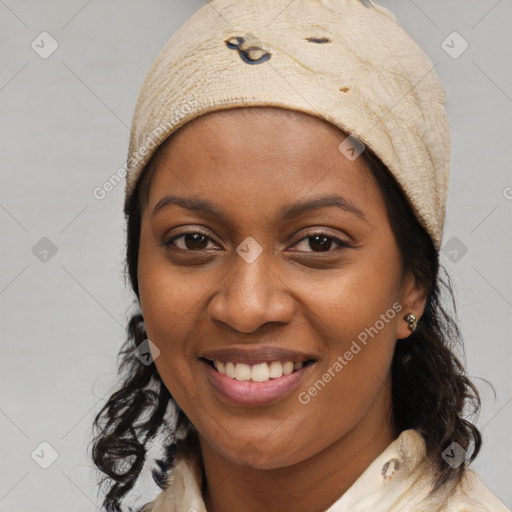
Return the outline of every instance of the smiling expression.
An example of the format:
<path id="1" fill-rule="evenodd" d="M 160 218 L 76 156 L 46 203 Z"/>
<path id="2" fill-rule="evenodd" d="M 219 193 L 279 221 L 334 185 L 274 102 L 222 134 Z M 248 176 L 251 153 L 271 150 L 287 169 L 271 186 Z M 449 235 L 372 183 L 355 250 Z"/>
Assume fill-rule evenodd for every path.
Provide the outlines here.
<path id="1" fill-rule="evenodd" d="M 209 113 L 186 124 L 162 147 L 150 186 L 149 201 L 143 206 L 138 266 L 140 302 L 149 339 L 161 350 L 154 362 L 167 388 L 199 432 L 202 441 L 226 459 L 263 468 L 278 468 L 303 461 L 339 441 L 357 426 L 370 431 L 388 420 L 391 403 L 390 367 L 396 340 L 410 334 L 401 314 L 389 319 L 306 405 L 297 397 L 312 387 L 348 351 L 360 334 L 378 321 L 395 304 L 402 304 L 404 312 L 417 303 L 413 280 L 403 270 L 401 256 L 388 219 L 384 198 L 361 157 L 351 162 L 337 148 L 346 136 L 331 124 L 307 114 L 275 108 L 254 107 Z M 257 446 L 257 460 L 248 456 L 246 446 Z"/>

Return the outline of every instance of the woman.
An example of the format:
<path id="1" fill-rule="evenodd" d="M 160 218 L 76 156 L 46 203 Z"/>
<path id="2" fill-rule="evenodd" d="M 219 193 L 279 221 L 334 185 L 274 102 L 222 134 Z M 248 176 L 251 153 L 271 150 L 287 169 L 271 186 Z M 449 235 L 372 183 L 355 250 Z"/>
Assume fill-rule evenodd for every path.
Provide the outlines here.
<path id="1" fill-rule="evenodd" d="M 462 415 L 466 405 L 480 406 L 478 394 L 452 349 L 459 338 L 457 326 L 440 302 L 443 283 L 439 263 L 449 172 L 449 132 L 444 106 L 445 93 L 429 60 L 385 9 L 366 1 L 217 0 L 199 10 L 167 43 L 148 74 L 135 111 L 130 142 L 125 209 L 128 224 L 127 267 L 140 312 L 132 317 L 123 358 L 124 381 L 95 419 L 99 432 L 93 447 L 93 460 L 110 480 L 104 507 L 115 510 L 137 480 L 151 442 L 157 438 L 167 452 L 153 476 L 163 491 L 143 512 L 195 511 L 202 512 L 305 510 L 310 512 L 441 510 L 500 511 L 508 510 L 467 465 L 477 455 L 482 441 L 478 429 Z"/>

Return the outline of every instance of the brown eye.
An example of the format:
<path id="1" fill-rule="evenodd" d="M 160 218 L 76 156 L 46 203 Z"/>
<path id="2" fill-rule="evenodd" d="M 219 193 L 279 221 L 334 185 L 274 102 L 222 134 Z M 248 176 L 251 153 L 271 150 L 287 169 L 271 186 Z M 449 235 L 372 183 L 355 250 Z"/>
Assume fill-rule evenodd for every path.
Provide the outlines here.
<path id="1" fill-rule="evenodd" d="M 189 231 L 173 237 L 163 244 L 167 247 L 175 247 L 182 250 L 187 251 L 198 251 L 206 249 L 209 241 L 211 241 L 211 238 L 204 234 L 200 232 L 194 231 Z M 181 246 L 175 242 L 181 239 Z"/>
<path id="2" fill-rule="evenodd" d="M 324 232 L 317 232 L 315 233 L 310 233 L 305 237 L 300 240 L 296 246 L 303 244 L 303 249 L 298 249 L 305 252 L 335 252 L 331 249 L 335 243 L 341 247 L 349 247 L 349 245 L 345 242 Z M 306 250 L 309 248 L 311 251 Z"/>

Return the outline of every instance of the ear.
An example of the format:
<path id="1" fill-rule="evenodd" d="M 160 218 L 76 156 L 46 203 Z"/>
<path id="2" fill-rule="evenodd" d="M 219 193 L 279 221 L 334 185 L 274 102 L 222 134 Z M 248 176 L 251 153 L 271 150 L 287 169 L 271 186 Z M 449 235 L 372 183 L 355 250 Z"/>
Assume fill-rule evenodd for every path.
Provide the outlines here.
<path id="1" fill-rule="evenodd" d="M 404 318 L 408 313 L 413 313 L 419 321 L 424 312 L 427 296 L 427 291 L 424 286 L 419 283 L 411 272 L 409 272 L 405 275 L 401 302 L 402 308 L 398 322 L 397 329 L 397 339 L 405 339 L 411 335 L 411 331 L 408 324 Z"/>

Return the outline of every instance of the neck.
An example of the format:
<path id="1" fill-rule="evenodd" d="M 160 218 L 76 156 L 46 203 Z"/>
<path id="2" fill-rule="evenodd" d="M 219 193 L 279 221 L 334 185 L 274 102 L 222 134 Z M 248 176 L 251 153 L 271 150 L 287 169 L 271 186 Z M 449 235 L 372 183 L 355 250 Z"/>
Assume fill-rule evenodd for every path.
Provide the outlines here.
<path id="1" fill-rule="evenodd" d="M 238 464 L 224 457 L 209 444 L 206 439 L 200 436 L 200 443 L 207 484 L 204 500 L 208 512 L 227 512 L 235 510 L 239 512 L 282 512 L 282 510 L 307 510 L 313 512 L 324 512 L 343 495 L 378 455 L 384 451 L 397 435 L 392 426 L 389 416 L 391 405 L 390 389 L 385 385 L 381 391 L 382 396 L 378 396 L 363 419 L 355 426 L 326 448 L 308 459 L 288 467 L 261 470 Z"/>

